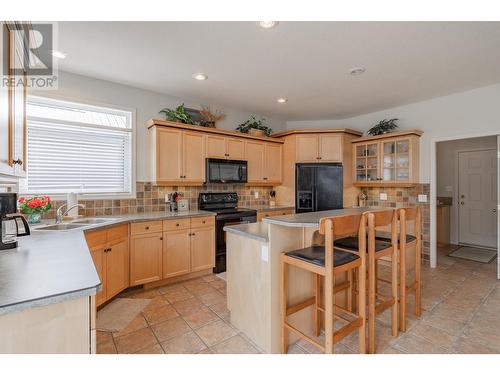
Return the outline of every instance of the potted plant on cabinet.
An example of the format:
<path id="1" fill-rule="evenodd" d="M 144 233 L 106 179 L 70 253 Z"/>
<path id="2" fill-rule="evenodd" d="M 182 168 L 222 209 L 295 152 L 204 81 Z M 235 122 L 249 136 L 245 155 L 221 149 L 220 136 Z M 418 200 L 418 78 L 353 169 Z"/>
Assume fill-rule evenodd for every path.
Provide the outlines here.
<path id="1" fill-rule="evenodd" d="M 388 120 L 386 119 L 382 120 L 377 124 L 371 128 L 369 129 L 367 133 L 372 136 L 380 135 L 389 133 L 393 131 L 398 128 L 398 126 L 395 122 L 399 119 L 396 118 Z"/>
<path id="2" fill-rule="evenodd" d="M 177 107 L 174 109 L 165 108 L 160 111 L 159 113 L 164 113 L 165 115 L 166 120 L 169 121 L 178 122 L 188 124 L 194 124 L 193 120 L 192 120 L 190 115 L 186 111 L 186 109 L 183 102 L 182 104 Z"/>
<path id="3" fill-rule="evenodd" d="M 216 122 L 224 119 L 226 116 L 221 110 L 217 110 L 217 108 L 213 113 L 212 111 L 210 107 L 211 106 L 201 106 L 200 114 L 201 118 L 201 124 L 208 127 L 215 128 L 216 126 Z"/>
<path id="4" fill-rule="evenodd" d="M 265 124 L 265 120 L 266 119 L 262 118 L 258 120 L 252 115 L 248 120 L 238 126 L 235 130 L 244 133 L 248 133 L 253 135 L 262 136 L 270 136 L 273 130 Z"/>

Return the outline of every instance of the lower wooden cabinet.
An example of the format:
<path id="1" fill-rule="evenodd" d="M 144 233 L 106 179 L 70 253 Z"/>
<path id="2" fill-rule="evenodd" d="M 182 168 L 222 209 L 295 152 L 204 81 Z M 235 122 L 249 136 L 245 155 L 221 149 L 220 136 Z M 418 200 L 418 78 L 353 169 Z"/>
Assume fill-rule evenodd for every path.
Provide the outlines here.
<path id="1" fill-rule="evenodd" d="M 190 249 L 191 229 L 167 231 L 163 233 L 163 278 L 167 278 L 186 274 L 191 271 L 191 262 Z"/>
<path id="2" fill-rule="evenodd" d="M 191 271 L 194 272 L 214 268 L 215 253 L 214 255 L 215 247 L 215 231 L 213 226 L 206 226 L 208 227 L 195 228 L 191 234 Z"/>
<path id="3" fill-rule="evenodd" d="M 162 278 L 162 250 L 163 236 L 161 232 L 153 233 L 140 234 L 131 236 L 130 245 L 130 286 L 139 285 L 163 279 Z"/>
<path id="4" fill-rule="evenodd" d="M 100 305 L 110 299 L 129 286 L 129 240 L 128 225 L 121 225 L 114 228 L 92 231 L 85 234 L 93 261 L 102 284 L 102 289 L 96 296 L 96 305 Z"/>

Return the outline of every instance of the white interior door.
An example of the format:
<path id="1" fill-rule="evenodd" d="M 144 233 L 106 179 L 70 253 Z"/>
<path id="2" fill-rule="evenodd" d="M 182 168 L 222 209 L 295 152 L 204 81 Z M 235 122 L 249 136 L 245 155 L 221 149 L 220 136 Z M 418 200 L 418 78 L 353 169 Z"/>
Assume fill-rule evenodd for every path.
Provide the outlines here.
<path id="1" fill-rule="evenodd" d="M 483 150 L 480 151 L 459 152 L 459 242 L 462 244 L 484 247 L 497 248 L 497 150 Z"/>

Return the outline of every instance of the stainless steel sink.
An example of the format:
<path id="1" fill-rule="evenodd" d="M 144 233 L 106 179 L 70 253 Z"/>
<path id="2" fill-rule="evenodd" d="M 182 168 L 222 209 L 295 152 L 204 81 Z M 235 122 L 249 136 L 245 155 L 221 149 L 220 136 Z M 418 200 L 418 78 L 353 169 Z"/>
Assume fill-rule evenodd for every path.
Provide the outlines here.
<path id="1" fill-rule="evenodd" d="M 115 218 L 85 218 L 87 219 L 83 219 L 77 220 L 72 222 L 72 224 L 88 224 L 86 225 L 107 223 L 118 220 Z"/>
<path id="2" fill-rule="evenodd" d="M 84 227 L 88 226 L 88 224 L 66 223 L 62 223 L 60 224 L 56 224 L 50 225 L 34 228 L 34 230 L 53 231 L 59 231 L 76 229 L 80 229 Z"/>

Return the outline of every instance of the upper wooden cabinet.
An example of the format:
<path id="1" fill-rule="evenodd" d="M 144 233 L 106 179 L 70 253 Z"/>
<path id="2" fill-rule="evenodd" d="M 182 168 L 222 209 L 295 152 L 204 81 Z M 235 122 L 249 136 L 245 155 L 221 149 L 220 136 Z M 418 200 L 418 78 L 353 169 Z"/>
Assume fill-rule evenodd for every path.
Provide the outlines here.
<path id="1" fill-rule="evenodd" d="M 147 122 L 150 132 L 152 171 L 156 184 L 166 186 L 201 186 L 205 181 L 206 158 L 213 158 L 237 160 L 246 160 L 248 164 L 248 185 L 276 185 L 282 182 L 282 146 L 284 141 L 276 139 L 260 137 L 228 131 L 156 120 L 151 120 Z"/>
<path id="2" fill-rule="evenodd" d="M 247 155 L 248 167 L 248 184 L 280 184 L 282 180 L 282 144 L 271 144 L 255 141 L 246 141 L 245 147 Z"/>
<path id="3" fill-rule="evenodd" d="M 402 187 L 411 186 L 419 182 L 419 145 L 421 132 L 417 130 L 398 132 L 375 137 L 366 137 L 355 140 L 352 147 L 353 159 L 353 178 L 355 186 L 398 186 Z"/>
<path id="4" fill-rule="evenodd" d="M 0 175 L 5 175 L 17 178 L 26 176 L 26 116 L 27 82 L 26 73 L 22 76 L 18 76 L 14 77 L 17 84 L 11 86 L 3 85 L 0 88 Z M 9 68 L 15 66 L 18 68 L 23 66 L 23 46 L 19 43 L 14 42 L 22 40 L 21 38 L 13 38 L 11 34 L 19 32 L 9 25 L 2 23 L 0 30 L 0 57 L 4 61 L 8 62 Z M 10 51 L 9 57 L 1 55 L 5 51 Z"/>
<path id="5" fill-rule="evenodd" d="M 337 134 L 301 134 L 296 136 L 296 161 L 300 163 L 307 162 L 342 162 L 342 136 Z"/>
<path id="6" fill-rule="evenodd" d="M 230 159 L 235 160 L 244 160 L 245 156 L 244 141 L 240 139 L 231 137 L 220 136 L 212 135 L 208 135 L 206 138 L 207 147 L 206 145 L 207 153 L 206 157 L 211 158 Z"/>
<path id="7" fill-rule="evenodd" d="M 201 185 L 205 180 L 205 139 L 204 135 L 200 133 L 184 131 L 168 128 L 155 128 L 150 134 L 152 142 L 152 161 L 153 175 L 156 176 L 156 182 L 161 185 L 175 184 L 194 185 Z"/>

